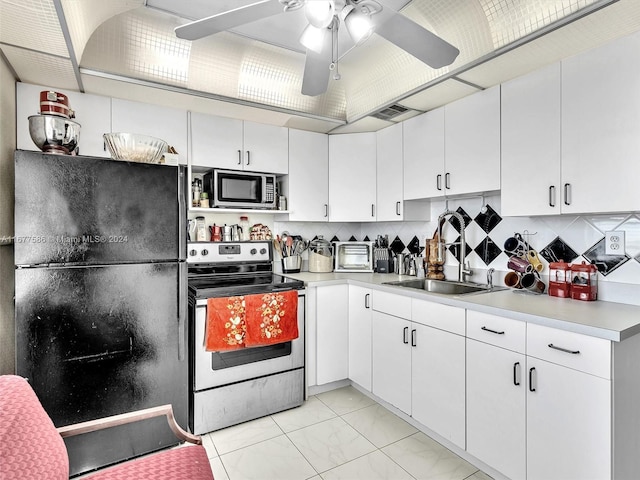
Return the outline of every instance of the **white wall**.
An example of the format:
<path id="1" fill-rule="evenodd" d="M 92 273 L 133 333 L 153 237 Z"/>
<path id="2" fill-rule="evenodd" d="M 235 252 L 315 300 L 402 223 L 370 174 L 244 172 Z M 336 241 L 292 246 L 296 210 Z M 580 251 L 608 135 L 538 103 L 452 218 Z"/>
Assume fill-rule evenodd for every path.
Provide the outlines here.
<path id="1" fill-rule="evenodd" d="M 14 304 L 13 300 L 14 290 L 14 267 L 13 246 L 6 241 L 13 236 L 14 228 L 13 210 L 14 200 L 14 167 L 13 156 L 16 145 L 16 117 L 15 80 L 11 71 L 0 58 L 0 225 L 0 374 L 15 373 L 15 341 Z"/>

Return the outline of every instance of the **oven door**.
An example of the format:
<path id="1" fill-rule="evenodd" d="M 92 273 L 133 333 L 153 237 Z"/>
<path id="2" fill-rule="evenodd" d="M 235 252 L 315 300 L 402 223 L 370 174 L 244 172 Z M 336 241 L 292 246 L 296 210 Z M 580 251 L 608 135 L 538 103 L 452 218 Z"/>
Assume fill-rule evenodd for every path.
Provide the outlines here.
<path id="1" fill-rule="evenodd" d="M 265 376 L 298 368 L 304 367 L 304 347 L 305 301 L 304 290 L 299 290 L 298 295 L 298 326 L 299 336 L 292 341 L 273 345 L 221 352 L 209 352 L 204 349 L 205 337 L 207 299 L 198 299 L 195 306 L 192 310 L 191 320 L 194 328 L 192 336 L 193 342 L 194 368 L 193 389 L 199 391 L 245 380 Z"/>

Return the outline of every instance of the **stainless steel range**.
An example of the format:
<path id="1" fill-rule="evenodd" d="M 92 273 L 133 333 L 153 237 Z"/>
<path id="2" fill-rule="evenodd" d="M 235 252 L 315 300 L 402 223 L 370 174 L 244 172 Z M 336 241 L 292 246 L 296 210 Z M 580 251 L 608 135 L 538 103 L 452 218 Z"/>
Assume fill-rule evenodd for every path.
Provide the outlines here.
<path id="1" fill-rule="evenodd" d="M 305 392 L 304 363 L 305 301 L 303 282 L 286 278 L 273 272 L 273 260 L 271 243 L 267 241 L 245 242 L 200 242 L 188 244 L 188 258 L 190 370 L 189 423 L 194 434 L 202 434 L 297 406 L 304 402 Z M 205 335 L 207 328 L 209 298 L 242 297 L 273 292 L 286 292 L 297 291 L 297 317 L 298 337 L 287 342 L 229 350 L 212 351 L 205 349 Z"/>

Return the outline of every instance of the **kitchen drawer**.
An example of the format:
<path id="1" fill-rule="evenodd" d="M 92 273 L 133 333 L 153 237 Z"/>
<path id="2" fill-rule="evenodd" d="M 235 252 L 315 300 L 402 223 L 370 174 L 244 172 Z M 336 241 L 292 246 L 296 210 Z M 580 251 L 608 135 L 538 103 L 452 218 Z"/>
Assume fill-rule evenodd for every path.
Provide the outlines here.
<path id="1" fill-rule="evenodd" d="M 465 316 L 465 309 L 457 307 L 450 306 L 413 298 L 412 301 L 412 313 L 411 317 L 412 321 L 456 334 L 464 336 L 466 331 Z"/>
<path id="2" fill-rule="evenodd" d="M 411 319 L 411 297 L 410 297 L 374 290 L 372 296 L 372 309 L 381 312 L 398 317 L 406 319 Z"/>
<path id="3" fill-rule="evenodd" d="M 607 379 L 611 379 L 611 342 L 607 340 L 530 323 L 527 330 L 527 355 L 544 360 Z"/>
<path id="4" fill-rule="evenodd" d="M 521 353 L 525 353 L 526 341 L 526 323 L 504 317 L 467 310 L 467 337 L 483 342 Z"/>

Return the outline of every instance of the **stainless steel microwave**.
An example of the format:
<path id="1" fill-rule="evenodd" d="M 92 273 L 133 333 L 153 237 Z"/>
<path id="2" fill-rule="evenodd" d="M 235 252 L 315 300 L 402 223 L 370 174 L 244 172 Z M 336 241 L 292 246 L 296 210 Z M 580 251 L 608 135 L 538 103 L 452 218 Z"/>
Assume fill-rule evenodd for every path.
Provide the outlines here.
<path id="1" fill-rule="evenodd" d="M 214 169 L 203 176 L 203 190 L 209 194 L 211 206 L 222 208 L 276 209 L 276 176 L 273 174 L 253 172 Z"/>

